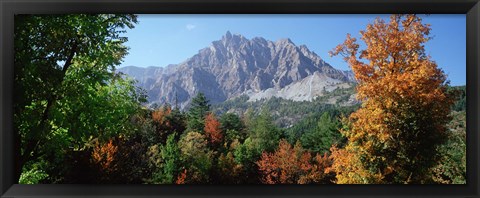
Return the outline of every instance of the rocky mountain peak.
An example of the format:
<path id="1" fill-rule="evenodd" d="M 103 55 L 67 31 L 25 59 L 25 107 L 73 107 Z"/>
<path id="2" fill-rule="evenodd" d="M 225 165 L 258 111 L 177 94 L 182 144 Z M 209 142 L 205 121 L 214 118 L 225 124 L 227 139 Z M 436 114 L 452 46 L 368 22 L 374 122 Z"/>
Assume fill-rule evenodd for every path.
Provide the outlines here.
<path id="1" fill-rule="evenodd" d="M 229 39 L 231 39 L 232 35 L 230 31 L 227 31 L 225 36 L 224 37 L 224 38 Z"/>
<path id="2" fill-rule="evenodd" d="M 308 86 L 308 90 L 318 90 L 315 84 L 311 84 L 316 80 L 304 80 L 308 77 L 315 79 L 312 75 L 323 76 L 319 79 L 326 79 L 330 83 L 316 83 L 320 86 L 336 86 L 336 83 L 348 82 L 350 78 L 342 71 L 335 69 L 323 61 L 319 56 L 312 52 L 304 45 L 296 46 L 292 40 L 288 38 L 278 40 L 274 42 L 260 37 L 248 39 L 239 34 L 233 34 L 229 31 L 219 40 L 213 41 L 211 46 L 204 48 L 190 58 L 174 66 L 170 66 L 163 70 L 159 70 L 153 73 L 151 68 L 146 71 L 139 71 L 139 68 L 119 70 L 127 74 L 131 73 L 132 77 L 139 81 L 142 88 L 146 89 L 150 103 L 173 103 L 176 97 L 181 108 L 188 107 L 191 99 L 199 92 L 203 92 L 212 103 L 218 103 L 245 94 L 252 96 L 270 89 L 268 96 L 272 90 L 278 90 L 283 89 L 292 84 L 297 83 L 295 90 L 299 91 L 307 89 L 297 87 Z M 311 94 L 296 98 L 310 100 L 317 93 Z M 294 96 L 291 94 L 283 94 L 287 97 Z"/>
<path id="3" fill-rule="evenodd" d="M 237 47 L 241 44 L 248 41 L 243 35 L 239 34 L 233 34 L 229 31 L 227 31 L 225 35 L 222 37 L 221 41 L 223 45 L 223 46 L 228 47 Z"/>
<path id="4" fill-rule="evenodd" d="M 291 39 L 287 38 L 281 38 L 283 39 L 279 39 L 277 42 L 276 40 L 276 44 L 283 45 L 291 45 L 295 46 L 295 45 Z"/>

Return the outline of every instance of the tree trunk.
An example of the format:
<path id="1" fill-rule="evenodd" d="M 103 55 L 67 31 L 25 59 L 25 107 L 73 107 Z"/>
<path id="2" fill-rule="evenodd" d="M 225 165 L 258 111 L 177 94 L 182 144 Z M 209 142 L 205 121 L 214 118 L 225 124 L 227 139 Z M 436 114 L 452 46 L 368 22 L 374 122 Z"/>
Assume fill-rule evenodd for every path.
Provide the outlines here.
<path id="1" fill-rule="evenodd" d="M 28 142 L 22 155 L 21 150 L 21 146 L 22 146 L 18 127 L 14 129 L 14 140 L 15 144 L 14 147 L 15 163 L 14 182 L 18 182 L 20 178 L 22 171 L 23 167 L 28 161 L 32 160 L 36 160 L 38 157 L 38 151 L 36 151 L 37 147 L 41 142 L 41 139 L 45 137 L 43 133 L 45 129 L 45 125 L 47 122 L 51 108 L 54 102 L 59 98 L 53 92 L 49 99 L 47 99 L 47 105 L 42 114 L 42 117 L 39 124 L 34 130 L 35 132 L 34 139 Z M 66 61 L 62 70 L 62 76 L 58 79 L 61 79 L 57 86 L 61 86 L 61 85 L 64 80 L 67 71 L 70 66 L 75 55 L 77 50 L 77 44 L 76 39 L 72 45 L 70 53 Z M 24 108 L 23 106 L 19 108 Z"/>

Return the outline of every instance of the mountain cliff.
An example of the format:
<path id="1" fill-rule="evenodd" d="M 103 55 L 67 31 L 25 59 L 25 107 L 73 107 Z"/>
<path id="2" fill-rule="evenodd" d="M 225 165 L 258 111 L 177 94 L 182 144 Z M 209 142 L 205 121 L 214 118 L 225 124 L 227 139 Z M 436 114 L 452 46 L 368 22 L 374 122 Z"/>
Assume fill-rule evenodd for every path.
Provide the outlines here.
<path id="1" fill-rule="evenodd" d="M 146 90 L 150 104 L 155 103 L 161 104 L 165 103 L 176 104 L 181 108 L 188 107 L 191 98 L 202 91 L 213 104 L 243 95 L 248 95 L 253 101 L 264 98 L 277 97 L 299 101 L 306 100 L 311 100 L 326 91 L 332 90 L 338 87 L 350 87 L 354 76 L 349 72 L 338 70 L 332 67 L 304 45 L 297 46 L 289 39 L 281 39 L 275 42 L 259 37 L 248 39 L 241 35 L 228 32 L 219 40 L 213 41 L 211 45 L 201 50 L 190 58 L 181 63 L 164 67 L 150 67 L 144 68 L 132 66 L 120 68 L 119 71 L 130 76 L 138 81 L 138 85 Z"/>

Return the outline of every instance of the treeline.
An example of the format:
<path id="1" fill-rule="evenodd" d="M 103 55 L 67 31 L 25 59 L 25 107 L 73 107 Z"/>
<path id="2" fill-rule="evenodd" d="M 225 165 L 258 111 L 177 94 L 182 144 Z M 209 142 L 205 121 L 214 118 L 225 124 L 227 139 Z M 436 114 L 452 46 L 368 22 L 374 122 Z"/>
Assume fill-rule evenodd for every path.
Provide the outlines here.
<path id="1" fill-rule="evenodd" d="M 252 102 L 248 102 L 248 96 L 241 96 L 241 97 L 218 104 L 212 105 L 213 111 L 220 115 L 229 112 L 234 112 L 239 115 L 247 113 L 257 115 L 263 111 L 269 113 L 274 123 L 282 130 L 283 137 L 292 145 L 301 140 L 303 146 L 309 145 L 308 148 L 315 152 L 328 152 L 332 142 L 341 143 L 338 130 L 341 125 L 339 119 L 349 115 L 360 107 L 359 103 L 351 106 L 340 106 L 336 104 L 326 104 L 324 98 L 318 98 L 312 101 L 296 101 L 279 98 L 264 99 Z M 325 97 L 345 90 L 343 89 L 337 89 L 331 93 L 327 93 Z M 346 93 L 350 96 L 355 92 L 350 89 Z M 326 139 L 335 139 L 325 144 Z M 336 133 L 332 133 L 329 131 L 336 131 Z"/>
<path id="2" fill-rule="evenodd" d="M 330 116 L 337 116 L 340 114 L 348 114 L 356 110 L 360 106 L 358 101 L 351 102 L 347 103 L 350 97 L 355 94 L 355 87 L 353 83 L 351 88 L 338 88 L 330 92 L 324 92 L 323 95 L 315 98 L 311 101 L 296 101 L 275 97 L 268 99 L 262 99 L 254 101 L 249 101 L 249 97 L 246 95 L 242 95 L 224 102 L 212 105 L 213 112 L 217 114 L 222 114 L 229 112 L 236 113 L 240 115 L 244 114 L 249 109 L 253 110 L 257 115 L 262 110 L 269 111 L 276 124 L 281 127 L 291 127 L 301 120 L 308 116 L 324 112 L 329 112 Z M 329 100 L 335 101 L 332 105 Z"/>
<path id="3" fill-rule="evenodd" d="M 344 147 L 346 140 L 339 131 L 343 126 L 340 119 L 346 116 L 332 110 L 307 117 L 291 128 L 282 128 L 275 125 L 268 111 L 261 111 L 257 114 L 250 110 L 242 116 L 232 113 L 226 113 L 218 116 L 213 113 L 207 99 L 200 93 L 192 101 L 191 107 L 186 113 L 168 105 L 152 109 L 142 108 L 129 119 L 133 132 L 119 134 L 110 138 L 96 137 L 87 142 L 84 148 L 65 153 L 65 158 L 57 164 L 50 162 L 36 162 L 33 170 L 41 170 L 42 163 L 48 163 L 50 168 L 43 169 L 42 173 L 26 171 L 21 179 L 22 183 L 136 183 L 159 184 L 289 184 L 330 184 L 335 182 L 335 173 L 329 170 L 333 163 L 330 151 L 331 146 Z M 465 113 L 458 112 L 450 125 L 452 130 L 450 142 L 444 145 L 440 151 L 444 153 L 445 160 L 436 167 L 435 178 L 439 183 L 465 183 L 465 153 L 462 149 L 465 145 Z"/>
<path id="4" fill-rule="evenodd" d="M 287 142 L 284 129 L 276 127 L 268 111 L 263 111 L 257 116 L 251 110 L 242 117 L 229 112 L 218 117 L 212 113 L 207 99 L 201 93 L 192 100 L 191 108 L 185 113 L 168 105 L 153 109 L 142 109 L 130 119 L 134 132 L 118 135 L 107 139 L 93 138 L 84 148 L 68 152 L 65 159 L 56 164 L 50 164 L 52 168 L 42 174 L 26 171 L 21 179 L 23 183 L 137 183 L 164 184 L 234 184 L 283 183 L 332 183 L 335 174 L 325 172 L 325 168 L 330 166 L 331 162 L 326 151 L 333 143 L 340 142 L 341 138 L 337 130 L 338 122 L 327 113 L 323 114 L 318 125 L 318 132 L 307 133 L 292 144 Z M 307 146 L 301 146 L 303 140 Z M 36 166 L 42 166 L 40 161 Z"/>

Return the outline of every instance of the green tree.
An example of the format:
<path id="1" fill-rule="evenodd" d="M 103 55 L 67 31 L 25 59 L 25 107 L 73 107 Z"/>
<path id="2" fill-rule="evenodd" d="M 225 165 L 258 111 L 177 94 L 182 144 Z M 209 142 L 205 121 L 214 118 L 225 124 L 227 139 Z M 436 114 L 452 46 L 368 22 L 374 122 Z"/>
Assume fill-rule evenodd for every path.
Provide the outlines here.
<path id="1" fill-rule="evenodd" d="M 258 167 L 255 163 L 261 156 L 262 152 L 273 152 L 277 146 L 281 136 L 281 131 L 274 124 L 270 115 L 266 110 L 262 110 L 260 115 L 255 116 L 252 111 L 248 111 L 246 121 L 246 128 L 248 131 L 248 136 L 242 144 L 236 147 L 234 151 L 235 161 L 243 166 L 243 172 L 244 177 L 246 183 L 256 183 L 259 181 L 258 172 L 257 174 Z"/>
<path id="2" fill-rule="evenodd" d="M 439 147 L 438 151 L 441 155 L 441 159 L 438 163 L 433 170 L 433 178 L 435 182 L 445 184 L 466 184 L 466 179 L 467 175 L 466 168 L 466 114 L 463 110 L 463 112 L 452 112 L 453 118 L 449 125 L 450 130 L 448 134 L 448 140 L 444 144 Z"/>
<path id="3" fill-rule="evenodd" d="M 324 112 L 318 121 L 316 129 L 307 133 L 303 134 L 300 139 L 302 144 L 305 148 L 310 150 L 316 153 L 323 153 L 328 152 L 333 144 L 338 144 L 341 139 L 341 135 L 338 130 L 340 124 L 336 120 L 331 118 L 329 114 Z"/>
<path id="4" fill-rule="evenodd" d="M 187 132 L 188 131 L 203 131 L 204 127 L 204 122 L 206 114 L 210 111 L 210 106 L 209 102 L 203 93 L 199 92 L 192 100 L 191 102 L 191 106 L 188 112 Z"/>
<path id="5" fill-rule="evenodd" d="M 244 140 L 246 135 L 244 132 L 244 126 L 239 116 L 233 113 L 226 113 L 221 116 L 220 120 L 221 126 L 222 131 L 226 134 L 226 142 L 232 142 L 236 139 L 240 140 L 238 141 L 242 141 Z"/>
<path id="6" fill-rule="evenodd" d="M 177 136 L 174 138 L 177 140 L 179 139 L 179 135 L 183 133 L 186 129 L 186 118 L 185 114 L 178 109 L 179 108 L 174 108 L 169 115 L 167 115 L 165 119 L 167 120 L 170 126 L 170 129 L 174 132 L 176 132 Z"/>
<path id="7" fill-rule="evenodd" d="M 139 105 L 143 100 L 131 81 L 122 78 L 114 72 L 116 66 L 127 53 L 127 48 L 123 45 L 128 39 L 120 35 L 128 28 L 133 28 L 137 20 L 135 15 L 107 15 L 78 14 L 74 15 L 16 15 L 15 19 L 14 40 L 14 83 L 15 91 L 14 96 L 15 102 L 14 106 L 15 162 L 15 179 L 19 178 L 25 163 L 42 159 L 50 161 L 62 156 L 70 149 L 82 149 L 84 143 L 94 134 L 106 136 L 124 131 L 129 116 Z"/>
<path id="8" fill-rule="evenodd" d="M 158 143 L 158 136 L 156 132 L 156 128 L 154 120 L 152 118 L 152 110 L 145 108 L 143 108 L 131 117 L 131 121 L 134 126 L 135 126 L 133 131 L 131 132 L 139 136 L 140 138 L 139 142 L 140 142 L 148 147 Z"/>
<path id="9" fill-rule="evenodd" d="M 261 154 L 258 151 L 255 145 L 250 137 L 247 137 L 244 142 L 244 143 L 237 146 L 234 151 L 234 158 L 235 162 L 243 166 L 242 173 L 242 179 L 244 182 L 241 183 L 247 183 L 254 184 L 260 182 L 257 171 L 259 167 L 254 163 L 260 158 Z"/>
<path id="10" fill-rule="evenodd" d="M 272 152 L 276 148 L 278 143 L 280 139 L 281 133 L 280 129 L 274 124 L 273 120 L 268 111 L 262 110 L 258 116 L 253 117 L 253 119 L 249 121 L 247 126 L 248 130 L 248 134 L 256 148 L 257 152 L 256 153 L 260 154 L 265 151 Z"/>
<path id="11" fill-rule="evenodd" d="M 42 180 L 47 179 L 49 175 L 45 172 L 47 164 L 47 162 L 42 160 L 43 161 L 39 161 L 25 165 L 25 170 L 21 176 L 19 180 L 20 185 L 21 184 L 36 184 L 41 183 Z"/>
<path id="12" fill-rule="evenodd" d="M 179 170 L 180 162 L 180 150 L 177 145 L 177 142 L 175 141 L 176 133 L 174 133 L 169 136 L 167 140 L 166 145 L 163 147 L 161 152 L 163 161 L 164 161 L 163 167 L 164 183 L 168 183 L 172 185 L 175 180 Z"/>
<path id="13" fill-rule="evenodd" d="M 174 134 L 169 135 L 166 142 L 164 146 L 157 147 L 153 147 L 155 153 L 152 154 L 150 160 L 155 163 L 153 168 L 157 170 L 152 174 L 152 178 L 147 182 L 155 184 L 172 184 L 174 183 L 179 172 L 181 161 L 181 153 L 176 141 L 175 142 L 176 133 L 172 133 Z M 160 151 L 157 155 L 155 150 Z"/>
<path id="14" fill-rule="evenodd" d="M 182 136 L 178 144 L 179 148 L 181 152 L 182 160 L 182 165 L 181 169 L 186 170 L 186 174 L 185 183 L 208 183 L 210 170 L 212 166 L 212 160 L 213 152 L 208 149 L 208 143 L 206 138 L 204 135 L 197 132 L 188 132 Z"/>
<path id="15" fill-rule="evenodd" d="M 453 110 L 456 111 L 465 111 L 466 109 L 466 87 L 465 85 L 463 86 L 450 87 L 449 86 L 448 91 L 457 96 L 455 103 L 453 106 Z"/>

